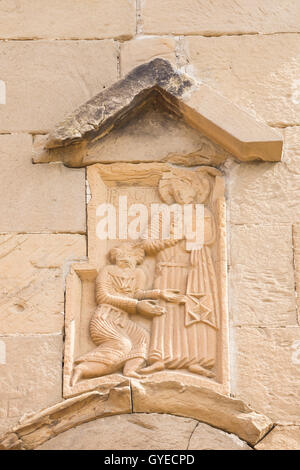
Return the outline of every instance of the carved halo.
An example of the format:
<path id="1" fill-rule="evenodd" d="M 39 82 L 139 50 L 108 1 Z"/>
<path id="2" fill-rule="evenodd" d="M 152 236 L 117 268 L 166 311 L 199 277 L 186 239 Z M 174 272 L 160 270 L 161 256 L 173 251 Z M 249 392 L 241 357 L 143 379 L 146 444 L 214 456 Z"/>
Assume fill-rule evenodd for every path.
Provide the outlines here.
<path id="1" fill-rule="evenodd" d="M 169 173 L 165 173 L 160 180 L 158 188 L 161 198 L 164 202 L 168 204 L 172 204 L 175 202 L 174 193 L 174 189 L 176 186 L 176 184 L 180 184 L 184 183 L 188 185 L 188 186 L 192 186 L 195 192 L 195 202 L 200 204 L 206 201 L 210 193 L 211 188 L 207 170 L 203 170 L 200 174 L 188 172 L 183 172 L 183 170 L 175 170 Z"/>

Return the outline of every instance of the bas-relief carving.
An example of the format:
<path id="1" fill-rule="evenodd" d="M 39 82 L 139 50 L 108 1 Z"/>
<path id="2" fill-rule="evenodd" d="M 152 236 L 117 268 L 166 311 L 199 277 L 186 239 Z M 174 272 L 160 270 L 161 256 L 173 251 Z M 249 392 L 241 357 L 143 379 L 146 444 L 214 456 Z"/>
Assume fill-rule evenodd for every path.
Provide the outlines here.
<path id="1" fill-rule="evenodd" d="M 178 168 L 163 163 L 147 164 L 121 164 L 106 165 L 96 164 L 88 168 L 88 176 L 92 197 L 88 207 L 89 249 L 89 266 L 74 266 L 68 281 L 67 294 L 65 372 L 64 395 L 69 396 L 112 382 L 120 382 L 123 377 L 143 378 L 149 375 L 157 380 L 174 376 L 184 382 L 203 385 L 228 393 L 226 279 L 224 181 L 220 172 L 212 167 L 200 167 L 191 170 Z M 152 202 L 170 204 L 191 204 L 194 210 L 197 204 L 204 204 L 204 243 L 202 248 L 191 248 L 184 236 L 167 239 L 141 237 L 136 241 L 125 240 L 107 241 L 99 240 L 96 235 L 97 218 L 95 209 L 103 202 L 116 202 L 119 196 L 127 194 L 128 203 L 141 202 L 149 206 Z"/>
<path id="2" fill-rule="evenodd" d="M 126 375 L 136 378 L 151 374 L 157 380 L 165 380 L 165 376 L 191 384 L 200 384 L 224 393 L 229 392 L 226 274 L 226 227 L 223 177 L 216 169 L 197 165 L 219 165 L 229 156 L 244 161 L 281 161 L 283 137 L 274 130 L 258 121 L 209 87 L 173 68 L 167 60 L 157 58 L 133 69 L 128 75 L 86 102 L 55 127 L 49 135 L 36 139 L 33 163 L 61 161 L 68 167 L 86 167 L 92 198 L 88 206 L 88 265 L 73 265 L 67 280 L 66 295 L 66 331 L 64 373 L 64 396 L 71 396 L 104 384 L 120 383 Z M 183 236 L 169 246 L 165 242 L 143 238 L 135 245 L 96 239 L 97 206 L 104 202 L 115 204 L 118 196 L 127 195 L 129 202 L 149 204 L 156 202 L 198 205 L 199 200 L 205 205 L 204 242 L 203 247 L 191 251 Z M 113 247 L 121 256 L 112 256 Z"/>

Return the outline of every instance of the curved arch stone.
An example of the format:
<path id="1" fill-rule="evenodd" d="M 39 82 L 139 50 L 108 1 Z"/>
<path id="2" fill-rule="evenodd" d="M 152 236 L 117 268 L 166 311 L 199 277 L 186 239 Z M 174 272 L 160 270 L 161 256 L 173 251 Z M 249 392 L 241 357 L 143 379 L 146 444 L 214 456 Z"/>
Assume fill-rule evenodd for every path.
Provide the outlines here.
<path id="1" fill-rule="evenodd" d="M 248 450 L 253 450 L 247 444 L 236 436 L 199 422 L 193 419 L 164 414 L 133 413 L 108 417 L 83 424 L 58 435 L 35 449 L 38 450 L 142 450 Z"/>
<path id="2" fill-rule="evenodd" d="M 66 400 L 29 417 L 25 417 L 20 424 L 0 438 L 0 449 L 34 449 L 56 436 L 82 424 L 109 416 L 133 413 L 154 413 L 175 415 L 193 419 L 222 430 L 227 433 L 234 434 L 251 445 L 255 445 L 272 428 L 272 423 L 269 418 L 255 412 L 241 401 L 215 392 L 206 388 L 187 385 L 174 381 L 163 381 L 159 382 L 130 380 L 132 382 L 126 381 L 114 387 L 86 393 Z"/>

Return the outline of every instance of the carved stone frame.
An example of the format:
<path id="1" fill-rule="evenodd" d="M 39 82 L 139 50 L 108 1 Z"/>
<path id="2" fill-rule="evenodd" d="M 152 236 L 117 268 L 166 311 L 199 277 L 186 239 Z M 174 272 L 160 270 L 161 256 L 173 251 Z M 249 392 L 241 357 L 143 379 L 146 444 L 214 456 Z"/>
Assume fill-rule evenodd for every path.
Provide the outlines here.
<path id="1" fill-rule="evenodd" d="M 69 397 L 101 387 L 116 385 L 124 381 L 124 375 L 116 374 L 85 380 L 71 387 L 71 379 L 74 367 L 74 355 L 75 345 L 79 340 L 82 321 L 81 315 L 84 302 L 90 303 L 85 297 L 87 291 L 85 285 L 94 283 L 100 266 L 105 262 L 105 242 L 99 243 L 96 234 L 96 209 L 99 204 L 106 201 L 106 188 L 114 187 L 138 185 L 156 188 L 162 172 L 170 171 L 170 165 L 162 163 L 142 163 L 137 164 L 131 163 L 96 164 L 88 167 L 87 172 L 88 183 L 91 191 L 91 198 L 88 204 L 88 244 L 89 264 L 76 264 L 71 267 L 71 271 L 67 279 L 66 302 L 64 378 L 63 394 L 65 398 Z M 217 200 L 216 225 L 218 229 L 217 242 L 217 254 L 216 269 L 219 282 L 220 312 L 220 328 L 217 381 L 213 381 L 204 377 L 188 375 L 177 371 L 169 371 L 157 372 L 151 375 L 153 381 L 167 380 L 166 378 L 191 385 L 204 386 L 217 392 L 225 394 L 229 394 L 228 320 L 227 297 L 227 264 L 226 241 L 226 207 L 224 193 L 224 178 L 220 176 L 215 176 L 215 192 Z M 88 329 L 88 322 L 84 321 L 84 328 Z"/>

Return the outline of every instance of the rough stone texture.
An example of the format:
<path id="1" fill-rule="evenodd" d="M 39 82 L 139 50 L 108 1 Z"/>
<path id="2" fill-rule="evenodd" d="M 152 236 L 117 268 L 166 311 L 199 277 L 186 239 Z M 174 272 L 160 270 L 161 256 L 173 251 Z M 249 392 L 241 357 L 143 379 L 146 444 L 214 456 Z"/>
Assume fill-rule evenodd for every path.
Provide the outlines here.
<path id="1" fill-rule="evenodd" d="M 144 33 L 159 34 L 188 34 L 211 35 L 251 33 L 255 32 L 264 33 L 299 31 L 300 14 L 298 0 L 208 0 L 187 0 L 183 2 L 179 0 L 143 0 L 141 11 L 141 29 Z"/>
<path id="2" fill-rule="evenodd" d="M 86 142 L 103 137 L 137 113 L 149 100 L 158 99 L 173 112 L 183 117 L 188 124 L 206 135 L 241 160 L 254 160 L 261 159 L 269 161 L 280 161 L 282 152 L 282 139 L 279 133 L 258 121 L 207 86 L 196 82 L 191 78 L 175 70 L 166 59 L 157 58 L 132 70 L 125 78 L 117 82 L 107 90 L 103 91 L 80 107 L 54 128 L 48 136 L 45 146 L 45 155 L 35 159 L 36 163 L 53 161 L 50 151 L 55 149 L 77 143 L 78 149 L 77 156 L 74 152 L 65 163 L 71 166 L 81 166 L 85 148 Z M 61 155 L 53 160 L 64 160 Z"/>
<path id="3" fill-rule="evenodd" d="M 0 449 L 10 449 L 17 446 L 26 449 L 33 449 L 55 436 L 81 424 L 102 417 L 131 412 L 131 401 L 130 388 L 127 380 L 114 388 L 102 387 L 101 391 L 95 391 L 88 393 L 82 394 L 76 397 L 61 402 L 53 406 L 21 420 L 20 425 L 13 428 L 12 432 L 8 432 L 4 435 L 0 437 Z"/>
<path id="4" fill-rule="evenodd" d="M 17 334 L 48 333 L 61 332 L 64 324 L 64 278 L 67 273 L 71 262 L 84 258 L 86 254 L 86 243 L 85 236 L 79 235 L 53 234 L 0 234 L 0 288 L 1 292 L 0 299 L 0 334 Z"/>
<path id="5" fill-rule="evenodd" d="M 35 412 L 44 407 L 49 406 L 61 400 L 62 392 L 62 335 L 36 335 L 26 336 L 14 335 L 12 336 L 0 336 L 0 341 L 4 342 L 6 350 L 6 361 L 0 361 L 0 429 L 2 432 L 6 430 L 16 423 L 24 413 L 30 413 Z"/>
<path id="6" fill-rule="evenodd" d="M 106 393 L 92 392 L 65 401 L 36 415 L 4 435 L 0 437 L 0 450 L 26 449 L 45 450 L 164 450 L 252 450 L 249 446 L 235 435 L 226 433 L 218 429 L 195 420 L 166 414 L 145 413 L 120 414 L 111 417 L 106 404 L 112 402 L 117 398 L 123 400 L 124 407 L 119 409 L 119 413 L 126 413 L 126 384 L 118 389 L 113 389 Z"/>
<path id="7" fill-rule="evenodd" d="M 283 34 L 285 35 L 227 37 L 213 38 L 189 37 L 187 41 L 188 58 L 194 72 L 198 78 L 240 106 L 245 108 L 258 118 L 262 118 L 268 123 L 280 125 L 299 124 L 300 98 L 299 100 L 300 46 L 299 35 L 293 34 Z M 299 4 L 297 7 L 300 13 Z"/>
<path id="8" fill-rule="evenodd" d="M 265 325 L 274 326 L 297 325 L 297 318 L 293 266 L 292 233 L 290 225 L 245 225 L 241 226 L 232 226 L 230 238 L 231 247 L 230 290 L 231 303 L 230 307 L 233 323 L 237 325 Z"/>
<path id="9" fill-rule="evenodd" d="M 123 76 L 130 72 L 132 68 L 158 57 L 166 59 L 175 65 L 176 61 L 176 43 L 174 38 L 168 37 L 142 37 L 121 44 L 120 48 L 121 68 L 121 74 Z"/>
<path id="10" fill-rule="evenodd" d="M 300 450 L 300 426 L 281 426 L 279 425 L 274 428 L 264 439 L 255 446 L 255 449 L 260 450 Z"/>
<path id="11" fill-rule="evenodd" d="M 24 450 L 24 447 L 21 440 L 19 440 L 17 435 L 16 434 L 11 432 L 8 432 L 1 438 L 0 443 L 0 450 Z"/>
<path id="12" fill-rule="evenodd" d="M 65 39 L 80 38 L 84 39 L 105 38 L 112 38 L 129 39 L 135 32 L 135 0 L 103 0 L 99 1 L 89 0 L 52 0 L 48 2 L 41 0 L 27 0 L 21 3 L 14 0 L 3 0 L 0 5 L 0 39 L 6 39 L 58 38 Z"/>
<path id="13" fill-rule="evenodd" d="M 107 90 L 101 92 L 76 110 L 62 122 L 56 125 L 49 135 L 45 148 L 51 149 L 64 146 L 83 141 L 87 138 L 100 137 L 107 134 L 117 125 L 125 121 L 129 114 L 133 114 L 134 108 L 139 108 L 144 105 L 149 98 L 159 88 L 161 92 L 168 92 L 175 99 L 182 96 L 185 91 L 190 91 L 194 85 L 194 81 L 186 76 L 178 74 L 166 60 L 160 59 L 154 59 L 154 60 L 137 67 L 128 74 L 125 79 L 119 81 L 113 85 Z"/>
<path id="14" fill-rule="evenodd" d="M 138 412 L 169 413 L 193 418 L 219 428 L 230 433 L 233 433 L 253 445 L 262 438 L 271 427 L 272 423 L 266 416 L 256 413 L 241 401 L 215 392 L 206 388 L 189 385 L 183 385 L 177 381 L 165 380 L 155 382 L 150 380 L 138 381 L 132 379 L 132 392 L 133 412 Z"/>
<path id="15" fill-rule="evenodd" d="M 300 218 L 299 192 L 300 178 L 299 162 L 300 160 L 300 127 L 289 128 L 284 130 L 284 152 L 282 162 L 276 164 L 268 163 L 249 163 L 233 166 L 230 171 L 229 188 L 230 221 L 234 224 L 288 224 L 298 222 Z"/>
<path id="16" fill-rule="evenodd" d="M 298 321 L 300 325 L 300 224 L 295 224 L 293 227 L 293 244 L 294 254 L 295 272 L 295 276 L 296 294 Z"/>
<path id="17" fill-rule="evenodd" d="M 58 121 L 81 104 L 101 90 L 117 80 L 117 47 L 113 40 L 98 41 L 16 41 L 0 42 L 1 79 L 6 83 L 7 94 L 5 106 L 0 106 L 0 132 L 15 132 L 22 131 L 38 133 L 47 131 Z"/>
<path id="18" fill-rule="evenodd" d="M 244 327 L 235 329 L 234 336 L 235 352 L 235 366 L 233 372 L 234 379 L 233 390 L 237 397 L 247 403 L 258 412 L 264 413 L 277 423 L 284 424 L 300 424 L 300 406 L 299 402 L 300 384 L 299 353 L 300 327 L 266 328 Z"/>
<path id="19" fill-rule="evenodd" d="M 119 128 L 115 130 L 96 142 L 91 142 L 86 148 L 81 161 L 82 166 L 98 163 L 112 163 L 116 161 L 116 154 L 119 162 L 143 162 L 164 161 L 180 165 L 191 166 L 202 164 L 220 165 L 230 154 L 198 131 L 187 125 L 184 120 L 179 118 L 158 103 L 149 103 L 147 107 L 131 120 Z M 56 155 L 65 161 L 74 156 L 73 146 L 55 150 Z M 34 158 L 39 158 L 41 150 L 45 142 L 46 136 L 40 136 L 35 139 L 34 150 Z M 69 157 L 65 158 L 68 152 Z"/>
<path id="20" fill-rule="evenodd" d="M 48 441 L 35 450 L 65 450 L 69 449 L 76 450 L 137 450 L 141 449 L 146 450 L 184 450 L 188 448 L 189 439 L 198 422 L 192 419 L 162 414 L 142 414 L 129 414 L 99 419 L 72 429 Z M 208 426 L 216 432 L 216 434 L 222 432 Z"/>
<path id="21" fill-rule="evenodd" d="M 0 135 L 0 181 L 1 191 L 0 214 L 0 232 L 85 232 L 86 228 L 85 203 L 85 169 L 67 169 L 62 164 L 42 165 L 32 165 L 32 137 L 28 135 L 18 135 Z"/>
<path id="22" fill-rule="evenodd" d="M 253 450 L 246 443 L 233 434 L 229 434 L 225 432 L 203 423 L 198 423 L 194 431 L 191 436 L 189 443 L 188 449 L 191 450 Z"/>

